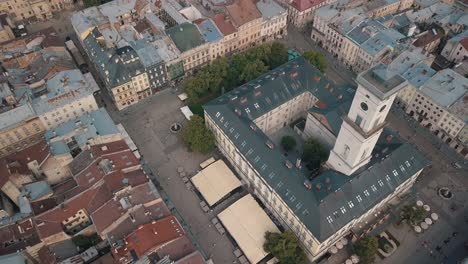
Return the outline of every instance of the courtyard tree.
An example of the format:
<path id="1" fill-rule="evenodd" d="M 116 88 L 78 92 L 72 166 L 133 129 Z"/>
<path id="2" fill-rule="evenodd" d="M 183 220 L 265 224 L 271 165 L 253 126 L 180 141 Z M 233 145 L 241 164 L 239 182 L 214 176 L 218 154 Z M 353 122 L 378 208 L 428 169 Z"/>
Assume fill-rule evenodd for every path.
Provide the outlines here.
<path id="1" fill-rule="evenodd" d="M 286 46 L 280 43 L 276 42 L 274 42 L 271 46 L 271 52 L 269 58 L 268 63 L 271 69 L 273 69 L 287 62 L 288 60 L 288 55 Z"/>
<path id="2" fill-rule="evenodd" d="M 282 146 L 285 151 L 289 151 L 295 148 L 297 143 L 296 144 L 296 139 L 295 141 L 294 137 L 288 135 L 283 137 L 282 136 L 281 143 Z"/>
<path id="3" fill-rule="evenodd" d="M 327 65 L 326 59 L 324 55 L 322 53 L 311 51 L 307 51 L 302 55 L 306 58 L 310 64 L 314 65 L 317 69 L 323 73 L 325 72 Z"/>
<path id="4" fill-rule="evenodd" d="M 270 253 L 278 259 L 280 263 L 291 263 L 298 264 L 305 263 L 306 259 L 306 256 L 303 250 L 300 246 L 299 241 L 295 234 L 289 231 L 282 233 L 265 232 L 265 242 L 263 247 L 266 252 Z"/>
<path id="5" fill-rule="evenodd" d="M 313 138 L 309 138 L 305 143 L 303 149 L 302 159 L 304 162 L 311 163 L 315 166 L 319 165 L 319 164 L 327 158 L 327 154 L 325 150 L 321 144 L 316 140 Z"/>
<path id="6" fill-rule="evenodd" d="M 377 252 L 378 248 L 378 240 L 376 237 L 372 236 L 365 236 L 358 241 L 354 244 L 352 246 L 352 250 L 354 254 L 358 255 L 360 259 L 360 263 L 366 264 L 370 264 L 374 262 L 375 256 Z"/>
<path id="7" fill-rule="evenodd" d="M 419 206 L 415 206 L 414 204 L 410 204 L 403 207 L 401 215 L 403 219 L 407 220 L 410 224 L 415 225 L 419 224 L 421 222 L 427 217 L 427 213 L 424 208 Z"/>
<path id="8" fill-rule="evenodd" d="M 96 234 L 98 233 L 94 233 L 90 235 L 79 235 L 75 236 L 72 238 L 72 242 L 78 247 L 80 248 L 80 251 L 85 250 L 91 247 L 96 245 L 100 242 L 102 241 L 100 237 Z"/>
<path id="9" fill-rule="evenodd" d="M 206 154 L 213 150 L 215 146 L 214 136 L 210 130 L 206 128 L 203 118 L 197 115 L 193 115 L 184 130 L 182 135 L 183 139 L 191 151 L 196 151 L 201 153 Z"/>

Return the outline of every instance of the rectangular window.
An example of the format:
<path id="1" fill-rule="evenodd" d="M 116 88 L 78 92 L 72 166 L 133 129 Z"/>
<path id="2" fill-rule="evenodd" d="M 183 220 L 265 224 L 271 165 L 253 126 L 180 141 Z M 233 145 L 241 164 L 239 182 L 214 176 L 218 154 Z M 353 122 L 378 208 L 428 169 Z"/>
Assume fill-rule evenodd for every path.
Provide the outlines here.
<path id="1" fill-rule="evenodd" d="M 363 118 L 359 115 L 357 115 L 356 118 L 355 122 L 358 126 L 362 126 L 361 125 Z"/>

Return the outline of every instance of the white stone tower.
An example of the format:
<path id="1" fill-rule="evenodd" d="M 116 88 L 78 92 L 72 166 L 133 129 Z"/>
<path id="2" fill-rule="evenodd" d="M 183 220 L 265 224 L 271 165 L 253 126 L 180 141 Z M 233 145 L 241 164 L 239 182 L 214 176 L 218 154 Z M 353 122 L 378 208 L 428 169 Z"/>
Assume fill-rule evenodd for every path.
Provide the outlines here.
<path id="1" fill-rule="evenodd" d="M 360 74 L 356 79 L 358 87 L 350 109 L 348 115 L 343 117 L 343 122 L 333 149 L 326 164 L 331 168 L 349 176 L 358 169 L 369 162 L 374 147 L 381 133 L 384 126 L 386 117 L 398 92 L 407 85 L 405 79 L 388 71 L 386 66 L 380 64 Z"/>

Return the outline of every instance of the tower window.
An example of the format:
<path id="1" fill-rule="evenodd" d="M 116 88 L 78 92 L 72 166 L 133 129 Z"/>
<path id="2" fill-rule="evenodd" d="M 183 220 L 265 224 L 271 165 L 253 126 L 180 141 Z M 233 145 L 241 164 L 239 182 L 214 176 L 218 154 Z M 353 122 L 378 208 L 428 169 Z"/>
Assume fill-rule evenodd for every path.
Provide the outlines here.
<path id="1" fill-rule="evenodd" d="M 369 110 L 368 109 L 368 105 L 366 103 L 362 102 L 360 105 L 362 110 L 365 111 Z"/>
<path id="2" fill-rule="evenodd" d="M 358 116 L 357 114 L 355 123 L 359 126 L 361 126 L 361 124 L 363 119 L 359 114 Z"/>

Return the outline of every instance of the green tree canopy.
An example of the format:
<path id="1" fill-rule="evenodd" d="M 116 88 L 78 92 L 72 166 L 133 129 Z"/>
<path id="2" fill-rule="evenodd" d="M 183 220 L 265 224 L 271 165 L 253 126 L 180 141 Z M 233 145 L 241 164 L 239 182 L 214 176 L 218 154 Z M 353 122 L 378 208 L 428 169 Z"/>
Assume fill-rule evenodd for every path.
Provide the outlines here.
<path id="1" fill-rule="evenodd" d="M 403 207 L 402 212 L 402 218 L 408 220 L 412 225 L 416 225 L 423 221 L 427 216 L 427 213 L 423 207 L 416 206 L 413 204 L 409 205 L 407 205 Z"/>
<path id="2" fill-rule="evenodd" d="M 193 115 L 184 130 L 182 135 L 185 142 L 191 151 L 195 151 L 206 154 L 213 150 L 215 146 L 214 136 L 210 130 L 206 128 L 203 118 L 197 115 Z"/>
<path id="3" fill-rule="evenodd" d="M 285 47 L 282 43 L 274 42 L 271 46 L 271 52 L 269 58 L 268 63 L 271 69 L 273 69 L 287 62 L 288 60 L 288 55 L 286 45 Z"/>
<path id="4" fill-rule="evenodd" d="M 312 51 L 307 51 L 302 55 L 306 58 L 310 64 L 314 65 L 317 69 L 323 73 L 324 73 L 327 67 L 327 64 L 325 56 L 321 53 Z"/>
<path id="5" fill-rule="evenodd" d="M 224 57 L 216 59 L 209 65 L 200 70 L 196 75 L 189 79 L 184 84 L 184 89 L 188 96 L 189 103 L 194 104 L 201 104 L 206 101 L 221 94 L 223 90 L 227 92 L 234 88 L 254 79 L 267 72 L 267 71 L 287 62 L 288 57 L 286 47 L 278 42 L 271 44 L 264 44 L 249 50 L 243 53 L 234 55 L 229 59 Z"/>
<path id="6" fill-rule="evenodd" d="M 310 138 L 305 142 L 303 150 L 302 159 L 305 162 L 311 162 L 315 164 L 313 165 L 318 165 L 327 158 L 327 154 L 323 147 L 318 141 L 313 138 Z"/>
<path id="7" fill-rule="evenodd" d="M 299 245 L 299 241 L 295 234 L 289 231 L 283 233 L 279 233 L 265 232 L 265 242 L 263 246 L 264 250 L 270 253 L 278 259 L 280 263 L 285 264 L 298 264 L 305 263 L 306 259 L 306 256 L 303 250 Z"/>
<path id="8" fill-rule="evenodd" d="M 245 83 L 256 78 L 265 73 L 269 70 L 268 66 L 265 65 L 262 60 L 257 59 L 257 60 L 247 63 L 244 68 L 243 66 L 242 72 L 240 75 L 240 80 L 244 83 Z"/>
<path id="9" fill-rule="evenodd" d="M 289 151 L 295 148 L 297 143 L 296 144 L 296 139 L 295 141 L 294 137 L 287 135 L 289 136 L 286 136 L 282 137 L 281 142 L 281 144 L 283 148 L 285 151 Z"/>
<path id="10" fill-rule="evenodd" d="M 354 244 L 352 246 L 352 250 L 355 254 L 359 256 L 360 260 L 360 263 L 366 264 L 370 264 L 374 262 L 375 256 L 377 252 L 378 248 L 378 239 L 375 237 L 371 236 L 367 236 L 362 238 Z"/>
<path id="11" fill-rule="evenodd" d="M 79 235 L 75 236 L 72 238 L 72 242 L 78 247 L 81 249 L 79 250 L 85 250 L 89 248 L 98 244 L 101 240 L 101 238 L 96 234 L 98 233 L 94 233 L 88 236 L 86 235 Z"/>

